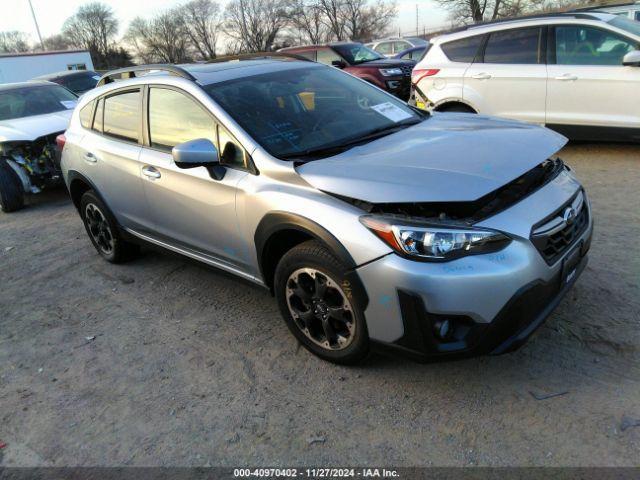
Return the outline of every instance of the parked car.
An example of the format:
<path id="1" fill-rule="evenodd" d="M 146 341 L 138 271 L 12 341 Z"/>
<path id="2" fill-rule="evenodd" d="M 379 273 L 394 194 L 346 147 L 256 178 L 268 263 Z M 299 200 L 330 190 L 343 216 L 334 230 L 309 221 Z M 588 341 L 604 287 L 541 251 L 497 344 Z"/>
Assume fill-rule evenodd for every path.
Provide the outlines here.
<path id="1" fill-rule="evenodd" d="M 413 70 L 414 101 L 417 106 L 431 110 L 476 112 L 543 124 L 574 139 L 640 141 L 640 88 L 640 23 L 615 15 L 592 13 L 545 15 L 468 27 L 454 33 L 432 39 L 432 47 Z"/>
<path id="2" fill-rule="evenodd" d="M 115 264 L 135 257 L 138 243 L 151 243 L 221 269 L 273 291 L 289 330 L 305 348 L 328 361 L 350 364 L 363 358 L 373 346 L 410 354 L 420 359 L 507 352 L 518 347 L 544 320 L 575 282 L 586 263 L 593 223 L 587 195 L 572 171 L 555 156 L 567 139 L 549 130 L 524 123 L 476 115 L 423 113 L 387 93 L 337 69 L 311 62 L 276 57 L 199 65 L 135 67 L 124 71 L 137 77 L 113 82 L 123 71 L 105 75 L 98 88 L 82 96 L 65 134 L 62 164 L 64 178 L 93 246 L 104 259 Z"/>
<path id="3" fill-rule="evenodd" d="M 405 60 L 388 59 L 360 43 L 348 42 L 338 42 L 325 45 L 318 45 L 298 47 L 291 47 L 280 50 L 280 52 L 293 53 L 321 63 L 339 68 L 395 95 L 404 100 L 408 100 L 410 92 L 410 84 L 411 72 L 416 62 Z"/>
<path id="4" fill-rule="evenodd" d="M 78 95 L 80 95 L 94 88 L 101 76 L 100 74 L 94 71 L 84 70 L 70 70 L 44 75 L 34 78 L 34 80 L 41 81 L 48 81 L 56 83 L 65 87 Z"/>
<path id="5" fill-rule="evenodd" d="M 620 16 L 626 17 L 632 20 L 640 21 L 640 2 L 625 2 L 627 3 L 611 4 L 591 7 L 587 7 L 573 10 L 575 12 L 583 12 L 588 11 L 605 13 L 609 13 Z"/>
<path id="6" fill-rule="evenodd" d="M 411 60 L 417 63 L 417 62 L 421 60 L 430 46 L 430 44 L 425 46 L 412 47 L 406 50 L 400 52 L 392 58 L 407 60 Z"/>
<path id="7" fill-rule="evenodd" d="M 49 82 L 25 82 L 0 85 L 0 208 L 5 212 L 11 212 L 22 208 L 28 195 L 38 193 L 44 188 L 62 184 L 56 138 L 61 133 L 66 129 L 77 101 L 77 96 L 63 87 Z"/>
<path id="8" fill-rule="evenodd" d="M 390 37 L 390 38 L 375 40 L 364 45 L 387 57 L 397 58 L 397 54 L 413 47 L 421 46 L 426 47 L 430 43 L 426 40 L 418 37 Z"/>

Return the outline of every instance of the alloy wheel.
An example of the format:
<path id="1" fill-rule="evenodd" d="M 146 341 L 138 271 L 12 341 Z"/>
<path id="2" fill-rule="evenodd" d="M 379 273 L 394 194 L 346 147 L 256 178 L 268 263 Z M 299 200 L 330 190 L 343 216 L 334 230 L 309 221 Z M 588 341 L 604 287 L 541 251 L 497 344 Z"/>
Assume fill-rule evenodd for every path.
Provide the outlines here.
<path id="1" fill-rule="evenodd" d="M 85 220 L 90 234 L 102 253 L 109 255 L 114 251 L 114 240 L 112 232 L 108 223 L 104 215 L 99 208 L 99 207 L 92 203 L 88 203 L 85 209 Z"/>
<path id="2" fill-rule="evenodd" d="M 341 287 L 329 275 L 312 268 L 302 268 L 295 271 L 289 276 L 286 287 L 286 299 L 289 311 L 297 327 L 314 343 L 326 349 L 335 350 L 341 350 L 348 347 L 354 340 L 356 325 L 353 309 L 351 304 Z"/>

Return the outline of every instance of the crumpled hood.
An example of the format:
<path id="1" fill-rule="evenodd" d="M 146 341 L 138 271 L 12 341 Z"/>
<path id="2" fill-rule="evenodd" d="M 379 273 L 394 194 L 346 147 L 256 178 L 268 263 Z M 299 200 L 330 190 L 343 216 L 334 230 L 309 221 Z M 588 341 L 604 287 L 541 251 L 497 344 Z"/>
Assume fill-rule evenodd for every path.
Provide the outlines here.
<path id="1" fill-rule="evenodd" d="M 316 188 L 326 192 L 375 203 L 474 201 L 515 179 L 550 157 L 566 144 L 566 138 L 548 129 L 525 123 L 472 114 L 437 113 L 419 124 L 328 158 L 309 162 L 296 168 L 303 179 Z"/>
<path id="2" fill-rule="evenodd" d="M 32 141 L 42 136 L 66 130 L 74 109 L 70 109 L 53 113 L 26 117 L 9 120 L 0 121 L 0 142 L 11 141 Z"/>

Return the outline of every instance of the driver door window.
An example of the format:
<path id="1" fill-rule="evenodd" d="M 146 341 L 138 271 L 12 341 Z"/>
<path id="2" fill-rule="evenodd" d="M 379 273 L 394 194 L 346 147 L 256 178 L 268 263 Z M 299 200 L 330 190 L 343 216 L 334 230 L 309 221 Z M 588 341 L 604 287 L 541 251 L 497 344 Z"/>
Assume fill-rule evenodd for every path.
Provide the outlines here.
<path id="1" fill-rule="evenodd" d="M 150 145 L 154 148 L 169 151 L 176 145 L 188 141 L 200 138 L 209 139 L 215 146 L 216 142 L 215 123 L 210 115 L 205 112 L 195 101 L 183 94 L 174 90 L 163 88 L 150 88 L 149 93 L 149 129 Z"/>
<path id="2" fill-rule="evenodd" d="M 579 25 L 573 26 L 556 26 L 556 64 L 561 65 L 621 65 L 623 56 L 637 47 L 630 41 L 616 34 L 592 27 Z"/>

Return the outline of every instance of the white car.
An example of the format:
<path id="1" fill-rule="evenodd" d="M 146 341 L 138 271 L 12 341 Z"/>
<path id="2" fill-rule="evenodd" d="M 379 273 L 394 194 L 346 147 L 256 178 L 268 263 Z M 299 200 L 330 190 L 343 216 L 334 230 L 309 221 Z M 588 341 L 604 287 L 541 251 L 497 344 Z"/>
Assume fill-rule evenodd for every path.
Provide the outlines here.
<path id="1" fill-rule="evenodd" d="M 397 54 L 413 47 L 423 46 L 425 47 L 430 44 L 427 40 L 417 37 L 388 37 L 390 38 L 375 40 L 366 44 L 366 46 L 379 53 L 387 57 L 392 58 L 396 56 Z"/>
<path id="2" fill-rule="evenodd" d="M 0 85 L 0 210 L 10 212 L 20 209 L 29 195 L 39 193 L 42 189 L 63 184 L 60 168 L 57 136 L 65 131 L 77 102 L 78 98 L 74 93 L 55 83 L 30 81 L 26 82 Z"/>
<path id="3" fill-rule="evenodd" d="M 419 108 L 441 111 L 462 111 L 500 116 L 545 125 L 573 139 L 640 141 L 640 23 L 616 15 L 584 12 L 546 15 L 472 26 L 432 39 L 432 47 L 414 69 L 412 75 L 412 101 Z"/>

